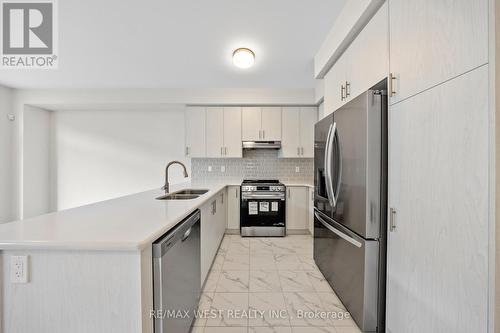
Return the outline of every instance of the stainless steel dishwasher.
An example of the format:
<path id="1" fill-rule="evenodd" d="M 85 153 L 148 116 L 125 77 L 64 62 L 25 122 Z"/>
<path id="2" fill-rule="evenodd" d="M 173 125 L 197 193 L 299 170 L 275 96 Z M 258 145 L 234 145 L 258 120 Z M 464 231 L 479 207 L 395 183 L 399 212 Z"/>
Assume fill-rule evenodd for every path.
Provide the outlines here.
<path id="1" fill-rule="evenodd" d="M 181 222 L 172 230 L 153 243 L 153 296 L 155 312 L 160 311 L 163 317 L 154 319 L 154 333 L 168 333 L 172 332 L 179 333 L 189 332 L 193 323 L 194 313 L 197 308 L 201 292 L 200 253 L 200 211 L 197 210 Z M 189 315 L 185 316 L 187 310 Z"/>

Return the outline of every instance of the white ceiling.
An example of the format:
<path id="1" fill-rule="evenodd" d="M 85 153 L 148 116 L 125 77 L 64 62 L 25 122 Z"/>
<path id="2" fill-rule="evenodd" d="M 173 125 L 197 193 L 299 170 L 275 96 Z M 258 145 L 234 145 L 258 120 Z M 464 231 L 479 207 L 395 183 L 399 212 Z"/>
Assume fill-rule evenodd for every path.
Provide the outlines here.
<path id="1" fill-rule="evenodd" d="M 334 22 L 346 0 L 254 0 L 250 1 L 232 0 L 149 0 L 145 1 L 129 0 L 62 0 L 58 2 L 59 32 L 59 68 L 55 70 L 0 70 L 0 84 L 18 88 L 313 88 L 315 84 L 313 77 L 313 58 Z M 238 47 L 251 47 L 256 53 L 256 65 L 248 70 L 236 69 L 231 63 L 231 52 Z"/>

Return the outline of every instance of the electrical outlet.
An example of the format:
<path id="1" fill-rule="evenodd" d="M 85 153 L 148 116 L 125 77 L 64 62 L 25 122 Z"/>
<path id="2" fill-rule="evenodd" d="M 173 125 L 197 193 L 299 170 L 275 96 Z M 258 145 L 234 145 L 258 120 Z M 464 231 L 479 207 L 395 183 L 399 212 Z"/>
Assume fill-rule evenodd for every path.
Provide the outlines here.
<path id="1" fill-rule="evenodd" d="M 11 256 L 11 282 L 14 283 L 27 283 L 28 281 L 29 268 L 28 263 L 28 256 Z"/>
<path id="2" fill-rule="evenodd" d="M 298 173 L 300 172 L 300 167 L 298 166 L 295 167 L 295 172 Z"/>
<path id="3" fill-rule="evenodd" d="M 226 168 L 223 164 L 221 167 L 221 171 L 223 174 L 226 170 Z"/>
<path id="4" fill-rule="evenodd" d="M 208 166 L 208 172 L 212 172 L 212 166 Z"/>

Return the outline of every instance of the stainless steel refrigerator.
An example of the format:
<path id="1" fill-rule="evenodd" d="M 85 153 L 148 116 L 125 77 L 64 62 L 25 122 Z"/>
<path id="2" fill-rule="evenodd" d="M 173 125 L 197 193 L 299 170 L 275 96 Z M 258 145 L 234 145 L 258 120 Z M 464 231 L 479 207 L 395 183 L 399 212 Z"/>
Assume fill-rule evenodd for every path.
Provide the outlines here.
<path id="1" fill-rule="evenodd" d="M 372 89 L 357 97 L 315 125 L 315 148 L 314 159 L 315 181 L 314 238 L 314 258 L 317 265 L 360 328 L 366 332 L 383 332 L 385 312 L 386 218 L 387 182 L 387 98 L 385 90 Z"/>

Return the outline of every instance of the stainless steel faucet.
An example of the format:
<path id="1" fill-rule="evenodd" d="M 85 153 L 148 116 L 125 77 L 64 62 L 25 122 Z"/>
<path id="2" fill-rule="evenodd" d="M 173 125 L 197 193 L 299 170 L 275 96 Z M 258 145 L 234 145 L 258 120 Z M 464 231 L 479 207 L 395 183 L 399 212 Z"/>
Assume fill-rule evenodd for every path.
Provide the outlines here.
<path id="1" fill-rule="evenodd" d="M 178 164 L 182 166 L 183 167 L 184 177 L 187 178 L 188 176 L 187 170 L 185 165 L 182 162 L 178 161 L 172 161 L 168 163 L 165 170 L 165 185 L 161 188 L 166 191 L 164 192 L 167 193 L 169 192 L 169 182 L 168 173 L 169 167 L 173 164 Z"/>

